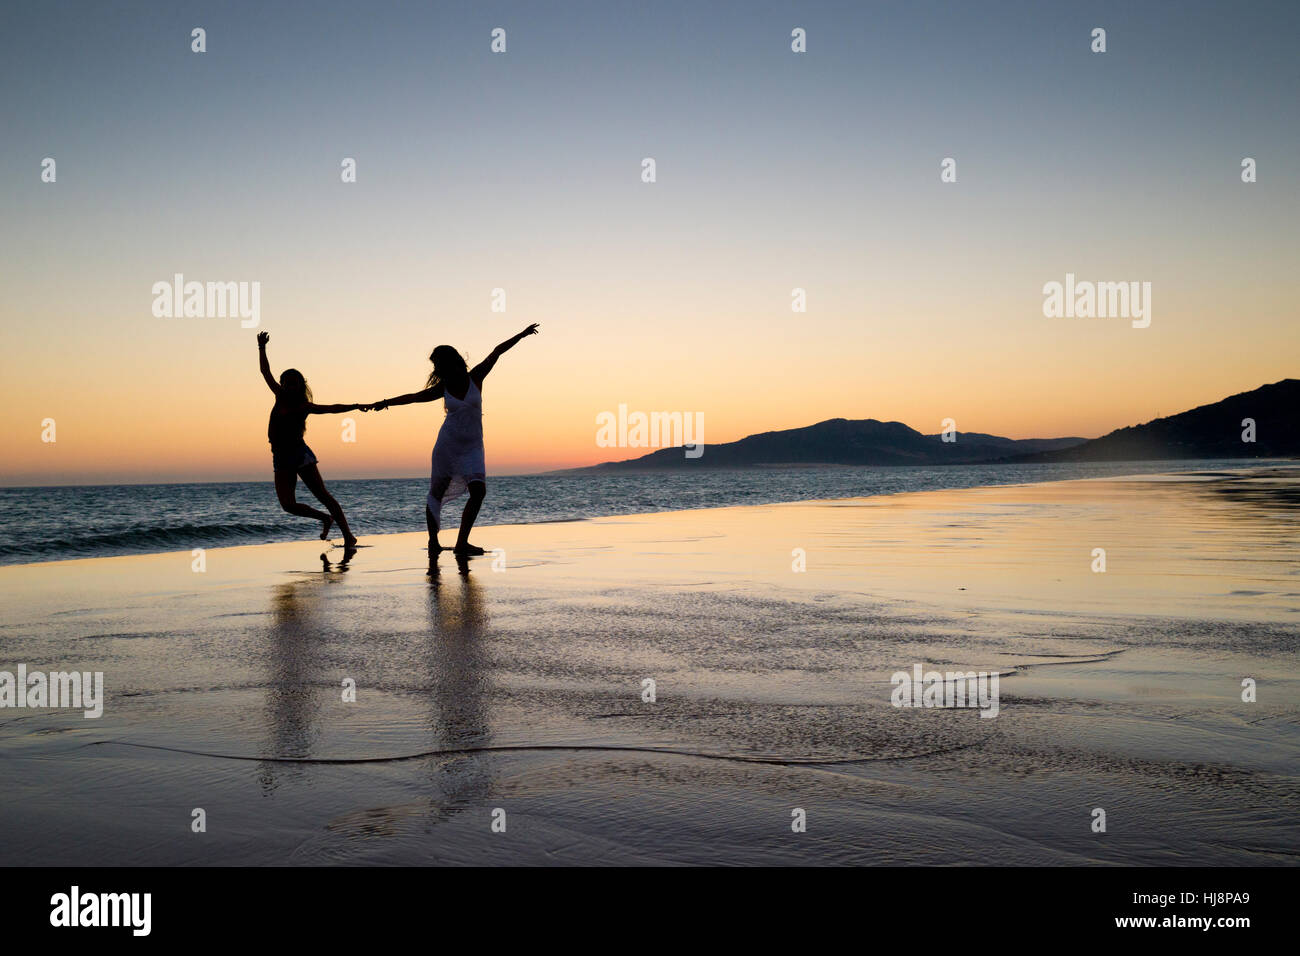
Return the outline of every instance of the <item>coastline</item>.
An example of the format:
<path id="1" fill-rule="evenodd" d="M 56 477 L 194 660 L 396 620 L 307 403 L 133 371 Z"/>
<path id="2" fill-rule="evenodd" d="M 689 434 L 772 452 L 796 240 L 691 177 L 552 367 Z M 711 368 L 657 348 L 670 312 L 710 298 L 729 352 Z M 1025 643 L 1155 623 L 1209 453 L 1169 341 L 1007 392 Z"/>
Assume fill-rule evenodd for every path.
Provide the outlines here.
<path id="1" fill-rule="evenodd" d="M 926 466 L 786 468 L 749 470 L 705 467 L 695 475 L 643 472 L 572 479 L 557 486 L 553 475 L 509 475 L 495 477 L 478 528 L 580 522 L 601 518 L 711 510 L 752 505 L 793 504 L 889 497 L 902 494 L 1162 474 L 1187 474 L 1202 471 L 1245 473 L 1298 466 L 1293 460 L 1237 459 L 1102 463 L 1085 466 L 1059 464 L 948 466 L 938 469 Z M 283 514 L 274 504 L 270 481 L 169 484 L 26 487 L 0 488 L 0 503 L 9 509 L 8 540 L 0 543 L 0 567 L 232 547 L 311 541 L 310 524 Z M 364 537 L 423 531 L 422 513 L 416 518 L 409 502 L 423 500 L 424 478 L 339 479 L 330 483 Z M 54 530 L 39 515 L 60 515 L 65 520 Z M 444 517 L 452 525 L 459 513 L 454 505 Z M 32 491 L 50 494 L 23 500 Z M 1080 467 L 1100 473 L 1078 474 Z M 141 499 L 142 490 L 156 493 Z M 720 475 L 733 480 L 718 484 Z"/>

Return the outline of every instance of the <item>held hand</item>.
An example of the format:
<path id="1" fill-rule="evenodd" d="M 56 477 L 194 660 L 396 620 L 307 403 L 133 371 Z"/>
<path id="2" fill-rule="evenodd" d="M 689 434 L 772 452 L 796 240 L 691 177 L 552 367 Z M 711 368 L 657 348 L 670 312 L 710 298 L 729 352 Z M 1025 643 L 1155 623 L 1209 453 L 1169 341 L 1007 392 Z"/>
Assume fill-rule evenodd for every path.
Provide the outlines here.
<path id="1" fill-rule="evenodd" d="M 260 331 L 257 336 L 257 341 L 259 348 L 264 348 L 269 340 L 269 333 L 266 331 Z"/>

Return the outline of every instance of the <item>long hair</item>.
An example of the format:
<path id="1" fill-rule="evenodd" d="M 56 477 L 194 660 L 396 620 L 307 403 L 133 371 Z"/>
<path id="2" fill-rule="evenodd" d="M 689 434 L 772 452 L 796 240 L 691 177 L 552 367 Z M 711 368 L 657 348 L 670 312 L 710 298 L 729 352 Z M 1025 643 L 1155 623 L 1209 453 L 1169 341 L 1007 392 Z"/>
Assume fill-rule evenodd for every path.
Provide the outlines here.
<path id="1" fill-rule="evenodd" d="M 438 345 L 430 354 L 429 359 L 433 366 L 426 383 L 426 388 L 431 388 L 443 382 L 449 378 L 458 379 L 468 375 L 468 367 L 466 361 L 454 347 L 447 345 Z"/>
<path id="2" fill-rule="evenodd" d="M 280 377 L 281 392 L 279 396 L 289 404 L 295 405 L 312 402 L 313 398 L 311 389 L 307 381 L 300 371 L 291 368 L 285 370 Z"/>

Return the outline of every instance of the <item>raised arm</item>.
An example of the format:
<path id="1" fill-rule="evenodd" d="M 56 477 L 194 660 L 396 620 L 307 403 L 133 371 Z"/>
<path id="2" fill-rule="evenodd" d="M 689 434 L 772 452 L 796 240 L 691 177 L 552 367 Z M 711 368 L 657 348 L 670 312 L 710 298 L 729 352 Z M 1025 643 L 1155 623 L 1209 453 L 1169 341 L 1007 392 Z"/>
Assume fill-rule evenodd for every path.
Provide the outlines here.
<path id="1" fill-rule="evenodd" d="M 481 386 L 483 380 L 492 369 L 498 358 L 524 338 L 530 335 L 537 334 L 539 327 L 535 322 L 521 332 L 497 346 L 487 357 L 469 372 L 477 385 Z"/>
<path id="2" fill-rule="evenodd" d="M 269 333 L 265 331 L 258 332 L 257 340 L 259 351 L 259 364 L 261 373 L 269 388 L 278 395 L 280 391 L 280 387 L 271 372 L 266 352 L 266 346 L 269 340 Z"/>
<path id="3" fill-rule="evenodd" d="M 445 389 L 439 384 L 430 388 L 388 399 L 375 403 L 369 407 L 374 410 L 380 410 L 393 405 L 403 405 L 415 403 L 431 402 L 442 398 Z"/>

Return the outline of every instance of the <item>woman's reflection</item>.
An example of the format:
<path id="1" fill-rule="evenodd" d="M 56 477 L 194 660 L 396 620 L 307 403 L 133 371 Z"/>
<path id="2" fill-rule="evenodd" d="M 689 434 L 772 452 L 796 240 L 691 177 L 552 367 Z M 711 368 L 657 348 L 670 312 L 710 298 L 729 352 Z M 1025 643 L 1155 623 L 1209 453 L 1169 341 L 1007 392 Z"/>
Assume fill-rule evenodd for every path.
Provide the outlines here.
<path id="1" fill-rule="evenodd" d="M 430 627 L 427 658 L 432 748 L 443 751 L 471 750 L 488 746 L 491 736 L 489 724 L 490 662 L 484 648 L 488 621 L 480 587 L 471 574 L 467 556 L 456 555 L 457 575 L 449 581 L 440 571 L 436 556 L 431 561 L 429 571 L 429 607 Z M 447 819 L 468 806 L 484 800 L 491 789 L 491 779 L 483 753 L 459 753 L 432 759 L 432 802 L 435 819 Z"/>

